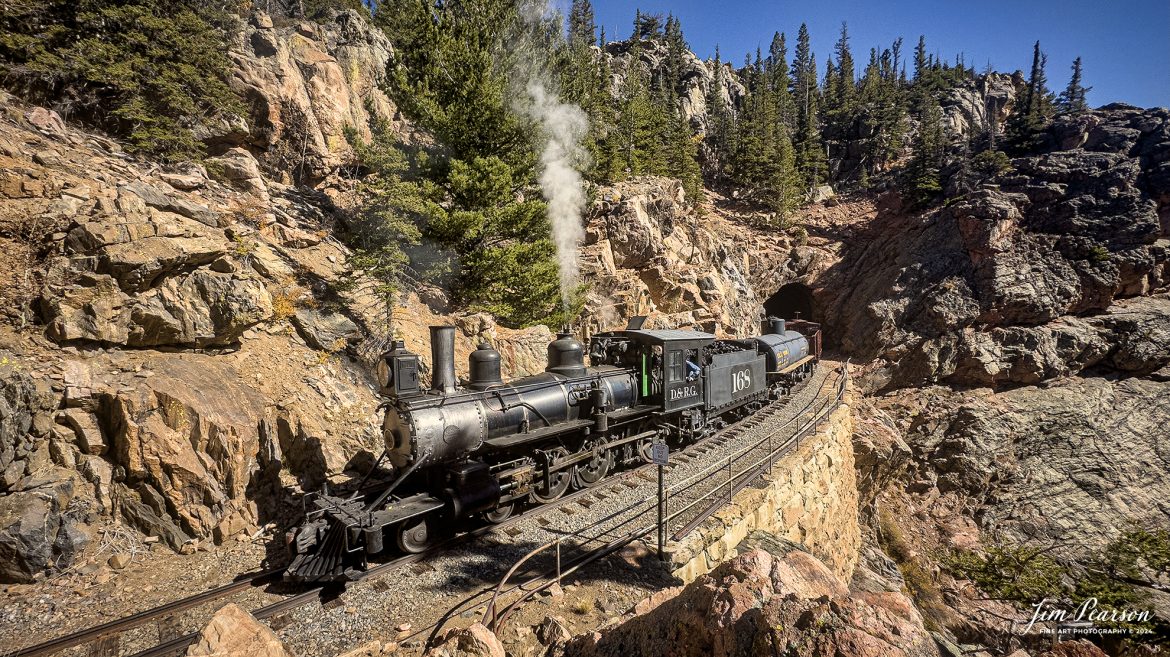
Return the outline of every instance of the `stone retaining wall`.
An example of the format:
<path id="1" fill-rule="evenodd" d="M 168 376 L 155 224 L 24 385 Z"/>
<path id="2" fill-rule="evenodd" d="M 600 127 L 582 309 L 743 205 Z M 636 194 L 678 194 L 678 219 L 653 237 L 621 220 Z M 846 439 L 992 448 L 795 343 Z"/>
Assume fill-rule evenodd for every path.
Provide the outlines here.
<path id="1" fill-rule="evenodd" d="M 763 530 L 800 544 L 820 559 L 845 581 L 849 581 L 857 563 L 861 540 L 858 516 L 858 497 L 854 456 L 852 445 L 853 421 L 851 409 L 852 389 L 850 384 L 840 405 L 816 433 L 805 437 L 799 448 L 777 461 L 770 475 L 755 487 L 748 487 L 738 493 L 731 504 L 723 508 L 684 539 L 668 546 L 674 575 L 688 583 L 711 570 L 720 562 L 734 556 L 736 547 L 752 530 Z"/>

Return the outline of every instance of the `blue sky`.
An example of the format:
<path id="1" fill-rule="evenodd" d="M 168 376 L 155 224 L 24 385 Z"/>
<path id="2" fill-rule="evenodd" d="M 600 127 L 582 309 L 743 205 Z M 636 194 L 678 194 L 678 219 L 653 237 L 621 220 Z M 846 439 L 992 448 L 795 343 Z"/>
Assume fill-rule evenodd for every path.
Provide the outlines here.
<path id="1" fill-rule="evenodd" d="M 905 38 L 904 52 L 911 55 L 920 33 L 926 36 L 928 49 L 952 61 L 958 52 L 981 72 L 989 61 L 996 70 L 1007 72 L 1030 69 L 1033 43 L 1038 39 L 1048 56 L 1048 85 L 1057 93 L 1067 84 L 1074 57 L 1083 57 L 1085 84 L 1092 87 L 1088 100 L 1094 107 L 1118 100 L 1140 106 L 1170 106 L 1170 0 L 951 0 L 908 0 L 895 3 L 883 0 L 849 0 L 800 2 L 728 0 L 641 0 L 637 2 L 593 0 L 598 22 L 605 26 L 609 40 L 629 37 L 636 8 L 655 13 L 673 13 L 681 19 L 684 32 L 693 50 L 703 58 L 712 57 L 717 43 L 724 59 L 740 65 L 745 53 L 760 47 L 766 51 L 774 30 L 788 34 L 790 55 L 800 22 L 807 22 L 820 70 L 836 41 L 842 20 L 847 21 L 855 60 L 863 67 L 871 46 L 886 47 L 899 35 Z"/>

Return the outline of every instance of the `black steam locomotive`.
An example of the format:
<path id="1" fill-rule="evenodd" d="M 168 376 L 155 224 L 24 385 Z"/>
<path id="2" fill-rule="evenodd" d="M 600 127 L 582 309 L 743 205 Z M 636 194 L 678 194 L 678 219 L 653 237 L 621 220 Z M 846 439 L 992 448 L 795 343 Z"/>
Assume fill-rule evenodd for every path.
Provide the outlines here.
<path id="1" fill-rule="evenodd" d="M 654 441 L 663 440 L 678 446 L 693 442 L 764 406 L 813 371 L 821 352 L 820 326 L 809 321 L 766 319 L 762 336 L 718 341 L 712 334 L 685 330 L 643 330 L 637 317 L 626 330 L 601 333 L 591 337 L 586 367 L 584 346 L 565 332 L 549 345 L 546 372 L 506 383 L 501 379 L 501 354 L 485 343 L 469 355 L 469 379 L 464 387 L 457 386 L 454 367 L 454 327 L 431 327 L 432 383 L 429 391 L 419 385 L 419 357 L 397 342 L 379 364 L 383 396 L 385 453 L 380 457 L 394 465 L 394 478 L 385 486 L 361 487 L 349 494 L 314 494 L 308 498 L 305 522 L 286 536 L 292 560 L 285 577 L 297 581 L 351 580 L 365 567 L 368 557 L 386 550 L 388 541 L 405 553 L 418 553 L 475 514 L 490 522 L 502 522 L 521 505 L 552 502 L 570 489 L 596 485 L 618 466 L 642 462 Z"/>

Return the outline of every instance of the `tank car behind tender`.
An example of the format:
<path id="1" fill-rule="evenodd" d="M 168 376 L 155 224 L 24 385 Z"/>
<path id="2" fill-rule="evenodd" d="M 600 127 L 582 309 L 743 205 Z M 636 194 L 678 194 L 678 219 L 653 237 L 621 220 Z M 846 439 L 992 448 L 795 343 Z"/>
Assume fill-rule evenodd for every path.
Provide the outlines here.
<path id="1" fill-rule="evenodd" d="M 393 466 L 393 479 L 386 485 L 365 487 L 365 479 L 351 493 L 307 495 L 305 522 L 287 535 L 292 560 L 285 577 L 298 581 L 346 580 L 359 576 L 370 556 L 385 551 L 388 540 L 403 552 L 420 552 L 472 515 L 497 523 L 509 517 L 518 505 L 548 503 L 573 488 L 595 486 L 617 466 L 640 462 L 654 441 L 663 439 L 678 445 L 694 441 L 759 408 L 811 372 L 820 355 L 820 328 L 817 324 L 768 319 L 760 337 L 722 341 L 707 333 L 681 330 L 642 330 L 638 320 L 625 330 L 597 334 L 590 340 L 588 368 L 583 345 L 565 332 L 548 346 L 548 365 L 543 373 L 506 382 L 501 379 L 501 354 L 485 343 L 469 355 L 469 380 L 460 388 L 454 373 L 454 327 L 431 327 L 432 381 L 429 390 L 421 387 L 419 357 L 397 341 L 378 365 L 383 394 L 385 451 L 371 473 L 385 460 Z"/>

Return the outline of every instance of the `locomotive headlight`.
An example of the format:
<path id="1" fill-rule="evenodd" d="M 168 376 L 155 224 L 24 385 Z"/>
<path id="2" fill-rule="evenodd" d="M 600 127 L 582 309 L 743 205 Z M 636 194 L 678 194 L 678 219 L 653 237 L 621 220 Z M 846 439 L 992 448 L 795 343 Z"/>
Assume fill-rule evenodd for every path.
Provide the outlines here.
<path id="1" fill-rule="evenodd" d="M 388 359 L 383 358 L 378 361 L 376 368 L 376 373 L 377 379 L 382 388 L 391 390 L 393 382 L 393 371 L 389 364 Z"/>

